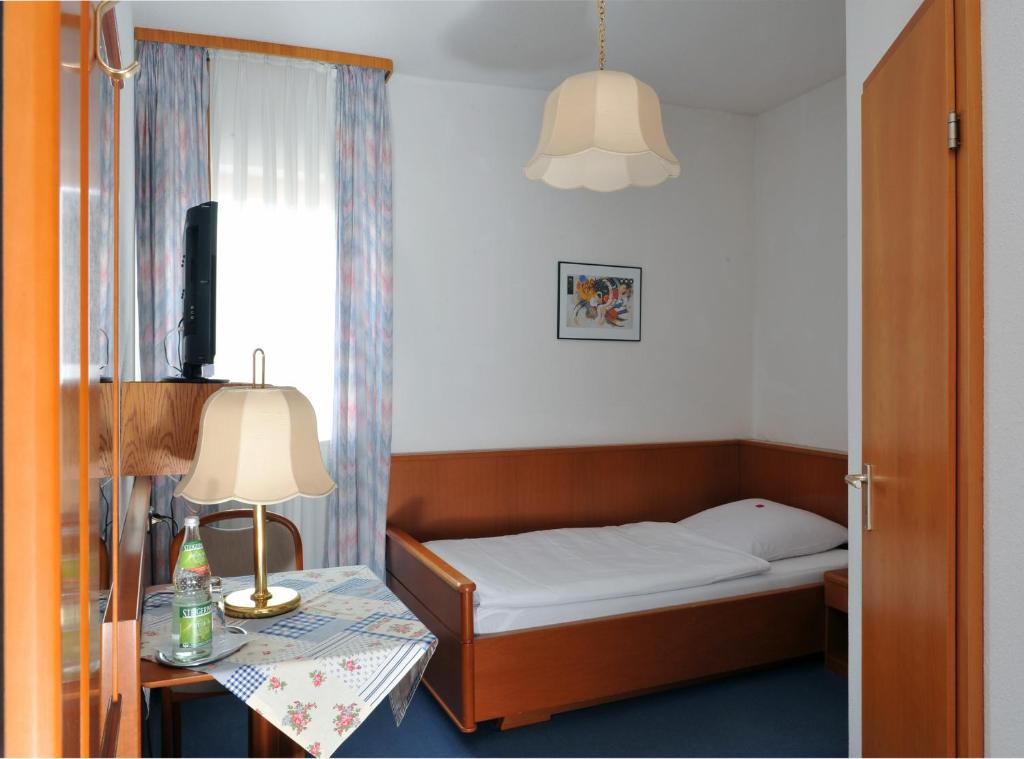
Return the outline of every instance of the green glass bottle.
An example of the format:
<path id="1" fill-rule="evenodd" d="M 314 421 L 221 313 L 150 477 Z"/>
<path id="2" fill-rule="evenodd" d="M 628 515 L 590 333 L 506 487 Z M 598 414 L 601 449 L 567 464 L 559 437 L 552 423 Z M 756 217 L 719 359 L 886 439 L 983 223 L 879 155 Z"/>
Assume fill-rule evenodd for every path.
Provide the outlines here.
<path id="1" fill-rule="evenodd" d="M 173 654 L 176 660 L 183 662 L 195 661 L 209 657 L 213 649 L 213 602 L 210 590 L 210 572 L 205 550 L 198 530 L 198 517 L 190 516 L 185 518 L 185 532 L 174 574 L 175 592 L 173 602 L 172 628 Z"/>

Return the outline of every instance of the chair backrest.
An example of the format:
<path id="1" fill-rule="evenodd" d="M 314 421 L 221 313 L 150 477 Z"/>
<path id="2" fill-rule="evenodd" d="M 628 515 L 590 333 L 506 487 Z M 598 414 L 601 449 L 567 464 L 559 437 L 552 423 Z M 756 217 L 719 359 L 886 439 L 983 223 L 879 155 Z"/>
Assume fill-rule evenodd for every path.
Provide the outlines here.
<path id="1" fill-rule="evenodd" d="M 206 515 L 200 518 L 199 530 L 210 564 L 210 570 L 213 575 L 225 577 L 249 575 L 253 574 L 253 536 L 252 511 L 245 509 L 235 509 Z M 267 572 L 298 570 L 303 569 L 303 553 L 301 537 L 295 524 L 281 515 L 266 511 L 266 534 Z M 184 534 L 182 530 L 174 537 L 169 558 L 170 577 L 173 575 Z"/>

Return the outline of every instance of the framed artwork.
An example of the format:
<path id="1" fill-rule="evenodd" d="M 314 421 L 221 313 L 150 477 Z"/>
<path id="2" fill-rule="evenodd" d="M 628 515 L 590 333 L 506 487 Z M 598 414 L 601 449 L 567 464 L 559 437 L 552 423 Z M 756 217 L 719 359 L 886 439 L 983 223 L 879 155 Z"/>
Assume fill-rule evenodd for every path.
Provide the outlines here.
<path id="1" fill-rule="evenodd" d="M 619 266 L 561 261 L 558 265 L 557 335 L 558 339 L 641 341 L 641 327 L 642 271 L 640 267 Z"/>

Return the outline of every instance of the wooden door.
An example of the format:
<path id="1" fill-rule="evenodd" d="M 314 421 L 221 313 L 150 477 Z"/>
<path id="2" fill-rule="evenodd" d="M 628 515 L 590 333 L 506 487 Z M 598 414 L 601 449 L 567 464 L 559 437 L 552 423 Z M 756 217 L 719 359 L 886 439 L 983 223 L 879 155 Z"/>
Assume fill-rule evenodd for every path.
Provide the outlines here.
<path id="1" fill-rule="evenodd" d="M 862 103 L 863 274 L 863 462 L 872 466 L 871 501 L 872 529 L 863 535 L 863 749 L 865 756 L 946 756 L 956 754 L 955 683 L 956 639 L 957 308 L 955 154 L 947 143 L 947 116 L 955 110 L 953 0 L 927 0 L 864 84 Z"/>

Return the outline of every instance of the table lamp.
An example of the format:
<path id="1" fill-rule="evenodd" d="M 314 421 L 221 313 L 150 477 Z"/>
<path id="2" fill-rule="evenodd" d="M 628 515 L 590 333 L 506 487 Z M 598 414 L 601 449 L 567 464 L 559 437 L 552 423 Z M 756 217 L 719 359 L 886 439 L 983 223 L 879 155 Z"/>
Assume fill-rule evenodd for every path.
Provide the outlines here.
<path id="1" fill-rule="evenodd" d="M 225 600 L 225 613 L 236 617 L 253 618 L 275 616 L 297 608 L 301 598 L 296 590 L 279 586 L 267 587 L 265 527 L 266 505 L 283 502 L 297 496 L 319 497 L 328 495 L 336 487 L 322 462 L 314 410 L 310 401 L 295 388 L 267 386 L 265 382 L 265 357 L 261 384 L 255 383 L 257 349 L 253 356 L 253 383 L 251 387 L 231 386 L 220 389 L 207 399 L 202 410 L 197 448 L 188 472 L 175 488 L 174 494 L 197 504 L 208 505 L 234 500 L 253 505 L 253 544 L 255 587 L 231 593 Z"/>

